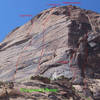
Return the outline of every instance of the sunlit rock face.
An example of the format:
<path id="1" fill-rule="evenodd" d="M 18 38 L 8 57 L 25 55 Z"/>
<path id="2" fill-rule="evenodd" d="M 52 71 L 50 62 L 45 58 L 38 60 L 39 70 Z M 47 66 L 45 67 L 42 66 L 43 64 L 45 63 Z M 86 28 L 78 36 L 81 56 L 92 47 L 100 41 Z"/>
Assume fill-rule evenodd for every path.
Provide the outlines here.
<path id="1" fill-rule="evenodd" d="M 100 66 L 100 18 L 100 14 L 87 10 L 81 9 L 77 7 L 73 6 L 65 6 L 61 7 L 58 7 L 49 9 L 42 12 L 38 15 L 33 18 L 33 19 L 22 26 L 18 27 L 8 34 L 8 35 L 0 45 L 0 80 L 13 80 L 14 75 L 15 77 L 15 81 L 26 79 L 33 75 L 41 74 L 42 75 L 53 79 L 63 75 L 68 78 L 72 78 L 74 74 L 70 67 L 70 55 L 71 57 L 70 49 L 74 50 L 78 49 L 78 42 L 80 38 L 81 37 L 82 37 L 86 34 L 88 34 L 88 44 L 90 48 L 88 50 L 88 55 L 87 60 L 88 58 L 88 64 L 87 73 L 99 73 L 100 71 L 99 64 Z M 70 11 L 70 16 L 69 14 Z"/>
<path id="2" fill-rule="evenodd" d="M 100 100 L 99 96 L 100 86 L 100 67 L 99 69 L 100 63 L 100 14 L 97 13 L 92 11 L 81 9 L 77 7 L 73 6 L 65 6 L 61 7 L 56 7 L 43 11 L 31 20 L 25 24 L 19 27 L 18 27 L 8 34 L 4 40 L 0 44 L 0 81 L 6 81 L 23 82 L 27 81 L 28 83 L 32 85 L 34 83 L 29 82 L 31 76 L 42 75 L 40 76 L 51 78 L 49 79 L 54 80 L 62 76 L 63 76 L 70 80 L 81 76 L 82 70 L 81 66 L 84 65 L 85 70 L 84 73 L 89 80 L 88 82 L 89 88 L 93 93 L 94 97 L 98 99 L 95 100 Z M 84 36 L 88 36 L 86 40 L 83 44 L 78 41 L 81 41 Z M 87 56 L 81 56 L 81 59 L 77 58 L 82 50 L 84 51 L 83 54 Z M 80 86 L 75 86 L 76 90 L 79 90 Z M 87 55 L 84 50 L 87 48 Z M 85 62 L 84 57 L 87 61 Z M 57 84 L 62 82 L 58 82 Z M 64 85 L 60 85 L 61 87 Z M 62 97 L 61 100 L 63 100 Z M 84 60 L 83 62 L 82 59 Z M 80 66 L 79 64 L 80 61 Z M 67 82 L 63 83 L 64 84 Z M 93 85 L 94 87 L 91 86 Z M 1 93 L 0 96 L 1 98 Z M 61 99 L 56 99 L 59 100 Z"/>

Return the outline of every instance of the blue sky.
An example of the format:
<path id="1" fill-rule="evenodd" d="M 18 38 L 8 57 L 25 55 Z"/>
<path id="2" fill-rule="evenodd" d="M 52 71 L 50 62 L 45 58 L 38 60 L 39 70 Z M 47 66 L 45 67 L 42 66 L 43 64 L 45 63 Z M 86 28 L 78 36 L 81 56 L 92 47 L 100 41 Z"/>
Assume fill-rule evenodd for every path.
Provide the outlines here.
<path id="1" fill-rule="evenodd" d="M 76 4 L 76 5 L 81 7 L 82 8 L 95 11 L 99 13 L 100 13 L 100 0 L 0 0 L 0 42 L 5 38 L 7 34 L 13 30 L 15 28 L 24 24 L 32 18 L 33 17 L 20 17 L 20 15 L 30 15 L 34 16 L 41 12 L 42 11 L 49 8 L 51 7 L 47 5 L 50 4 L 60 4 L 65 5 L 61 2 L 81 2 L 81 4 Z"/>

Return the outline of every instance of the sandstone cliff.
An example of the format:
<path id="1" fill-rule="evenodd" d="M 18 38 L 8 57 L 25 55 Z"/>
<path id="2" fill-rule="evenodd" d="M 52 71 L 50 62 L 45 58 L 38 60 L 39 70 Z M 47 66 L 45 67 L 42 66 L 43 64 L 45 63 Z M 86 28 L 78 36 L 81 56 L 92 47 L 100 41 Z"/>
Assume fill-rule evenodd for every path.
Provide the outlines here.
<path id="1" fill-rule="evenodd" d="M 95 12 L 83 9 L 73 6 L 64 6 L 62 7 L 58 7 L 49 9 L 42 12 L 38 15 L 36 16 L 30 21 L 22 26 L 18 27 L 11 32 L 4 40 L 0 45 L 0 81 L 7 81 L 22 82 L 30 80 L 31 75 L 32 76 L 39 75 L 50 78 L 52 80 L 56 79 L 61 76 L 63 76 L 69 79 L 69 80 L 74 78 L 73 77 L 77 76 L 77 72 L 76 74 L 73 72 L 77 71 L 70 67 L 71 62 L 75 62 L 75 60 L 71 61 L 70 57 L 72 56 L 70 50 L 74 51 L 72 52 L 77 52 L 77 49 L 79 49 L 79 42 L 80 38 L 84 37 L 84 34 L 88 36 L 87 40 L 88 44 L 87 53 L 87 65 L 85 71 L 85 73 L 88 79 L 87 82 L 89 86 L 90 84 L 89 88 L 94 94 L 92 95 L 99 95 L 100 87 L 100 67 L 99 69 L 100 61 L 100 14 L 99 14 Z M 59 99 L 54 99 L 57 100 L 61 100 Z M 77 90 L 77 86 L 75 86 L 76 88 Z M 93 88 L 91 87 L 94 86 Z"/>

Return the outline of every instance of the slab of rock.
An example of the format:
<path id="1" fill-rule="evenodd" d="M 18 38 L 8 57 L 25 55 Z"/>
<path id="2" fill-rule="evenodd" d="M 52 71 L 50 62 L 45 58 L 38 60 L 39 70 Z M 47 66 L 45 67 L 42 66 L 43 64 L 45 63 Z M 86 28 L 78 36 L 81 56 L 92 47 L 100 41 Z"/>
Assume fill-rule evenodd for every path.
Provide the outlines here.
<path id="1" fill-rule="evenodd" d="M 64 76 L 69 79 L 73 79 L 77 76 L 80 76 L 80 74 L 75 75 L 75 71 L 71 66 L 72 62 L 71 61 L 71 56 L 72 58 L 74 53 L 75 54 L 79 48 L 79 44 L 78 42 L 80 38 L 87 34 L 88 38 L 87 39 L 88 46 L 87 51 L 88 49 L 87 64 L 85 73 L 87 78 L 92 79 L 100 79 L 100 67 L 99 69 L 100 61 L 100 14 L 99 14 L 95 12 L 83 9 L 73 6 L 63 6 L 61 7 L 57 7 L 43 11 L 38 15 L 33 18 L 27 23 L 22 26 L 18 27 L 8 34 L 8 35 L 4 40 L 4 41 L 0 43 L 0 81 L 11 81 L 16 82 L 20 81 L 29 80 L 31 76 L 41 75 L 45 77 L 51 78 L 53 80 L 59 78 L 60 76 Z M 55 96 L 53 97 L 49 95 L 50 98 L 56 98 Z M 77 64 L 75 60 L 73 60 L 73 63 Z"/>

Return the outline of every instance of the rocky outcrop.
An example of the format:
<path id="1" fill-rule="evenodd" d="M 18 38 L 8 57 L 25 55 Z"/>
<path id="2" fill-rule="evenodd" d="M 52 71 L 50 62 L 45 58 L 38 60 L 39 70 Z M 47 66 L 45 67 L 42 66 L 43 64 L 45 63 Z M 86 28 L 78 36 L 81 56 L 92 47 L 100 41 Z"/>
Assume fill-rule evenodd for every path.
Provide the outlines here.
<path id="1" fill-rule="evenodd" d="M 12 87 L 14 88 L 9 88 L 9 84 L 12 84 L 10 83 L 2 83 L 5 84 L 5 87 L 3 86 L 4 87 L 0 88 L 0 91 L 2 91 L 4 92 L 0 93 L 0 99 L 5 100 L 12 100 L 10 99 L 15 100 L 66 100 L 64 99 L 69 100 L 80 100 L 82 99 L 78 93 L 72 85 L 68 80 L 68 79 L 65 78 L 52 81 L 50 81 L 47 85 L 47 82 L 45 81 L 43 83 L 43 80 L 48 80 L 47 78 L 42 78 L 41 76 L 41 80 L 39 77 L 35 78 L 35 76 L 33 80 L 32 78 L 32 80 L 23 82 L 23 84 L 15 83 L 14 82 L 15 86 Z M 33 89 L 44 89 L 44 93 L 43 91 L 39 92 L 33 91 L 32 92 L 28 90 L 32 90 Z M 56 91 L 54 92 L 48 91 L 51 89 L 55 89 Z M 24 90 L 27 89 L 27 91 Z M 87 97 L 82 97 L 85 98 Z M 6 90 L 5 88 L 6 87 Z"/>
<path id="2" fill-rule="evenodd" d="M 0 45 L 0 80 L 3 81 L 10 81 L 17 82 L 22 81 L 29 80 L 31 76 L 41 75 L 44 77 L 50 78 L 52 80 L 56 79 L 61 76 L 63 76 L 74 82 L 75 77 L 79 78 L 84 72 L 84 78 L 85 78 L 89 81 L 88 84 L 90 86 L 89 82 L 92 84 L 90 80 L 98 80 L 99 82 L 100 76 L 100 67 L 99 69 L 100 61 L 100 14 L 87 10 L 81 9 L 77 7 L 73 6 L 64 6 L 62 7 L 56 7 L 46 10 L 42 12 L 38 15 L 36 16 L 30 21 L 22 26 L 19 27 L 15 29 L 10 33 L 9 34 Z M 84 36 L 88 36 L 85 40 L 87 44 L 86 45 L 79 42 Z M 97 93 L 92 89 L 88 85 L 88 89 L 90 89 L 94 94 L 95 96 L 95 93 L 99 95 L 97 91 Z M 98 84 L 98 91 L 100 90 L 100 86 Z M 85 50 L 80 50 L 81 48 Z M 84 56 L 83 55 L 82 57 L 83 53 L 85 53 Z"/>

